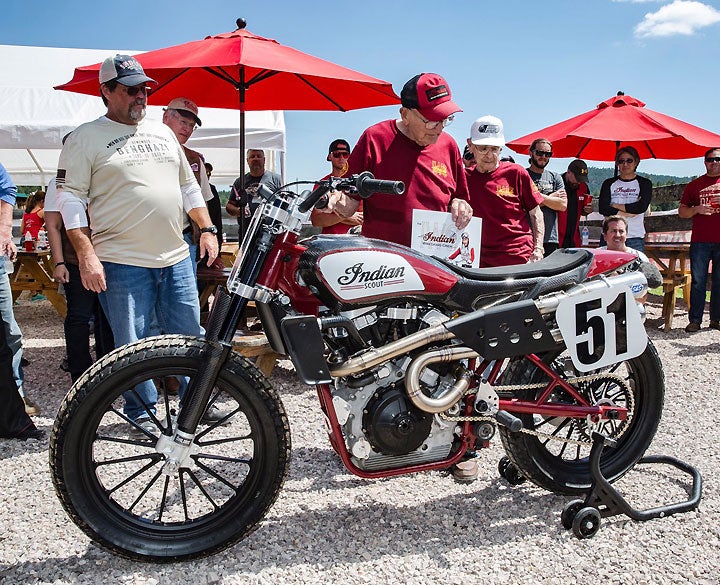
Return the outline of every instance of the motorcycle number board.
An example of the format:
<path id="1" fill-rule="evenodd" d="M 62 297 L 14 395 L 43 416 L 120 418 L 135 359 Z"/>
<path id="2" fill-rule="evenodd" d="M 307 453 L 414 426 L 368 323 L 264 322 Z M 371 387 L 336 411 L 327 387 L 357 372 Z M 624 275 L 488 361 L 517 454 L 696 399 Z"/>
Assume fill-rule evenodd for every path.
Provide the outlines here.
<path id="1" fill-rule="evenodd" d="M 556 319 L 574 365 L 579 372 L 587 372 L 636 357 L 643 353 L 647 344 L 647 337 L 641 317 L 634 298 L 628 287 L 614 287 L 590 291 L 562 299 L 559 304 L 556 313 Z"/>

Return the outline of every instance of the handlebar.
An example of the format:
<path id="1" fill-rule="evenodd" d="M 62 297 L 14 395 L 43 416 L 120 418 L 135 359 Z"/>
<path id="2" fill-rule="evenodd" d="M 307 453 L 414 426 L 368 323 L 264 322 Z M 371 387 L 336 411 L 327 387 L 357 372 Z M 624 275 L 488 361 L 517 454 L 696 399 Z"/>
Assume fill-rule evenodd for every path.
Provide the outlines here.
<path id="1" fill-rule="evenodd" d="M 363 199 L 369 198 L 373 193 L 393 194 L 402 195 L 405 190 L 404 182 L 376 179 L 368 170 L 363 173 L 346 178 L 330 177 L 319 182 L 318 186 L 298 205 L 298 211 L 305 213 L 314 206 L 324 196 L 332 190 L 338 190 L 357 195 Z"/>

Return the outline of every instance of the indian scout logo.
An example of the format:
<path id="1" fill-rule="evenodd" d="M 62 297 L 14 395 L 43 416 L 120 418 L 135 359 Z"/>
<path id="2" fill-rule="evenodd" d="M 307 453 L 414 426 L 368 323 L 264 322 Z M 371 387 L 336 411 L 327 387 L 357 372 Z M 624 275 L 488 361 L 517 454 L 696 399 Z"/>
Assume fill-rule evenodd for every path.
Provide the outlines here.
<path id="1" fill-rule="evenodd" d="M 386 295 L 392 293 L 415 292 L 424 290 L 424 286 L 418 274 L 405 258 L 396 254 L 385 252 L 351 251 L 328 254 L 321 258 L 318 263 L 321 274 L 334 294 L 342 300 L 352 300 L 379 295 Z"/>

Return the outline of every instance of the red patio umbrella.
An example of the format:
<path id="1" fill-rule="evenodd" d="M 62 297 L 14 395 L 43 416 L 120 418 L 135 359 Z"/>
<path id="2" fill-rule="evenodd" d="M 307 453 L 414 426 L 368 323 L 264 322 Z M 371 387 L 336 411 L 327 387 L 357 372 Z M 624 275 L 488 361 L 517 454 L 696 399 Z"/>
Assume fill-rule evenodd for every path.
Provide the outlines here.
<path id="1" fill-rule="evenodd" d="M 600 161 L 614 161 L 616 151 L 622 146 L 634 146 L 642 158 L 683 159 L 702 156 L 707 149 L 720 145 L 720 135 L 646 108 L 645 103 L 618 91 L 618 95 L 602 102 L 595 109 L 509 142 L 507 146 L 518 153 L 527 154 L 531 143 L 537 138 L 546 138 L 552 142 L 554 156 L 560 158 L 574 157 Z"/>
<path id="2" fill-rule="evenodd" d="M 158 82 L 148 97 L 148 104 L 165 105 L 177 96 L 192 99 L 200 107 L 240 109 L 240 157 L 245 150 L 244 127 L 244 112 L 259 110 L 335 110 L 344 111 L 368 107 L 397 104 L 400 100 L 389 83 L 340 66 L 283 45 L 272 39 L 260 37 L 244 29 L 246 21 L 238 19 L 237 30 L 174 46 L 135 55 L 147 75 Z M 98 74 L 101 64 L 97 64 L 76 68 L 72 81 L 54 88 L 84 94 L 99 95 Z"/>

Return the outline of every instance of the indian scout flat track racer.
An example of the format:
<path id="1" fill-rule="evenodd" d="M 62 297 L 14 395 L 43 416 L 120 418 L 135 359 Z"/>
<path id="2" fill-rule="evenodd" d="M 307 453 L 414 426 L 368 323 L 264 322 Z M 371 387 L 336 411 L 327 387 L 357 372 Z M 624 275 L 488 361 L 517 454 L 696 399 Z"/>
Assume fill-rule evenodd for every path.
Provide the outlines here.
<path id="1" fill-rule="evenodd" d="M 226 286 L 215 299 L 204 339 L 172 335 L 145 339 L 118 349 L 94 364 L 75 384 L 62 404 L 52 433 L 50 458 L 55 489 L 72 520 L 99 545 L 133 559 L 169 561 L 194 558 L 218 552 L 248 535 L 266 515 L 284 483 L 290 457 L 290 427 L 279 395 L 251 362 L 232 351 L 232 341 L 249 300 L 254 301 L 272 350 L 291 358 L 300 381 L 315 386 L 333 448 L 349 471 L 363 478 L 377 478 L 447 468 L 488 443 L 497 430 L 507 455 L 500 465 L 505 478 L 530 481 L 559 495 L 587 492 L 591 479 L 588 459 L 594 430 L 617 441 L 617 448 L 603 451 L 600 467 L 611 482 L 629 471 L 649 446 L 660 420 L 664 393 L 663 370 L 656 351 L 644 332 L 642 307 L 635 302 L 648 288 L 641 272 L 625 270 L 635 259 L 627 254 L 579 249 L 560 250 L 538 263 L 500 268 L 469 270 L 388 242 L 353 236 L 316 236 L 300 242 L 297 237 L 311 210 L 331 188 L 378 197 L 397 197 L 405 187 L 364 174 L 349 178 L 330 178 L 298 196 L 285 188 L 273 193 L 262 191 L 265 202 L 255 213 Z M 181 381 L 180 398 L 163 393 L 157 404 L 146 409 L 156 429 L 142 429 L 123 414 L 123 394 L 150 380 L 160 386 L 171 376 Z M 201 422 L 208 405 L 216 405 L 225 415 L 213 424 Z"/>

